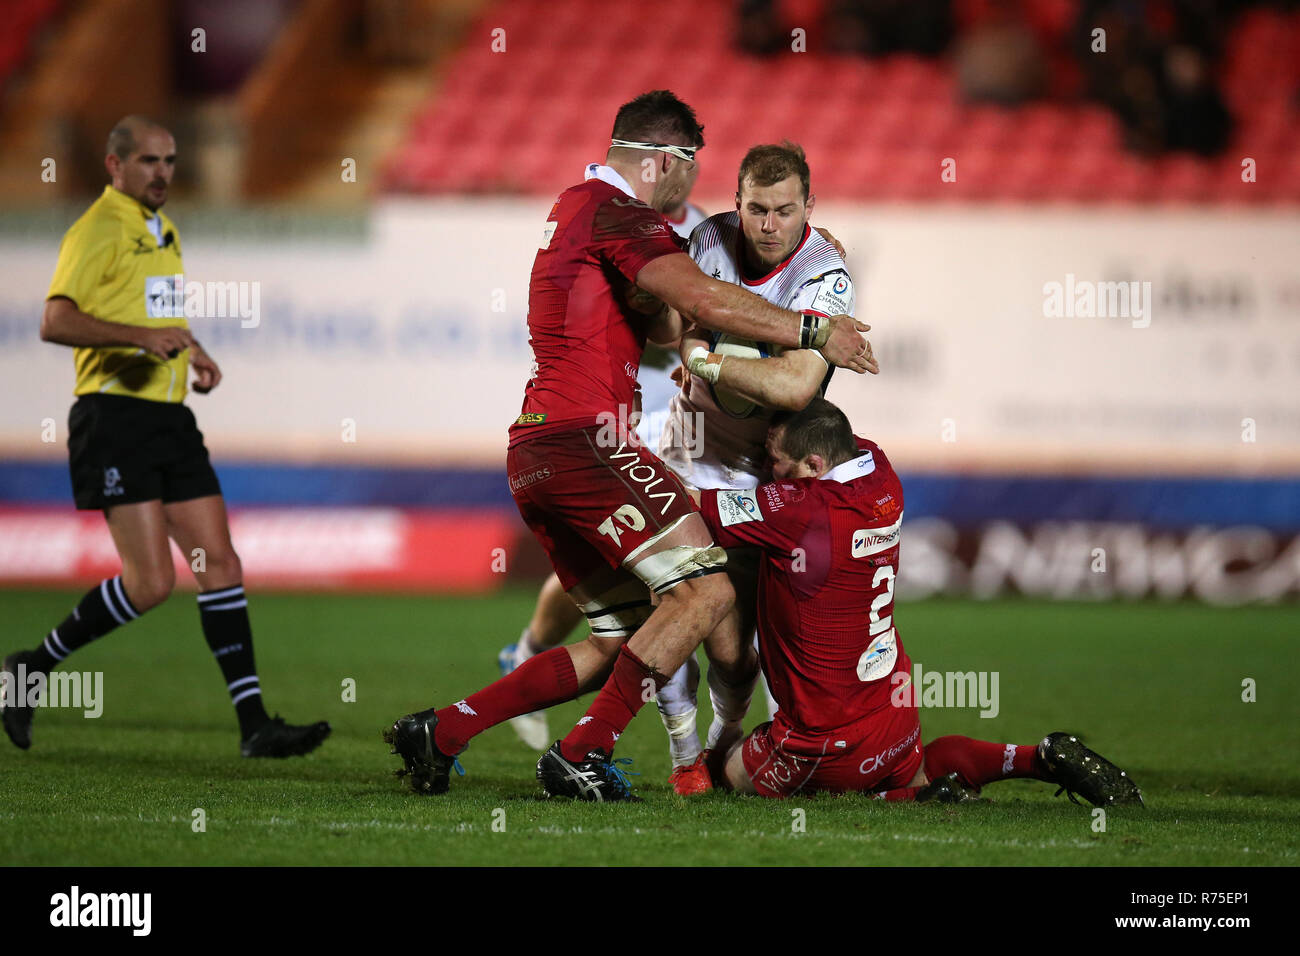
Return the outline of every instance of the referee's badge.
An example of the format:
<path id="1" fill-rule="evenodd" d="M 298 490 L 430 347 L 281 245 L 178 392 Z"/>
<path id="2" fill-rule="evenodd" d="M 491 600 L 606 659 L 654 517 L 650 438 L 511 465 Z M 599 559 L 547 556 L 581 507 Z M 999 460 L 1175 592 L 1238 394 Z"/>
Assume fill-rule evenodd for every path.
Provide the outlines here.
<path id="1" fill-rule="evenodd" d="M 179 273 L 171 276 L 150 276 L 145 279 L 145 303 L 146 315 L 150 318 L 184 318 L 185 288 L 184 275 Z"/>
<path id="2" fill-rule="evenodd" d="M 107 497 L 115 496 L 124 494 L 124 489 L 120 484 L 121 477 L 118 468 L 114 467 L 107 467 L 104 471 L 104 489 L 103 493 Z"/>

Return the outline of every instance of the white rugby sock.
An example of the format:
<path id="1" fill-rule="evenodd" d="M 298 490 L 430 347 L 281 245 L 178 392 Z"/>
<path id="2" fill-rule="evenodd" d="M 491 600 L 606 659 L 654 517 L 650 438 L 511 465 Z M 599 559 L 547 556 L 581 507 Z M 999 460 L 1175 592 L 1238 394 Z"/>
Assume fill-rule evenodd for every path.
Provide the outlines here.
<path id="1" fill-rule="evenodd" d="M 533 648 L 532 643 L 532 633 L 530 627 L 525 627 L 522 632 L 516 645 L 514 657 L 514 665 L 517 668 L 537 653 Z"/>
<path id="2" fill-rule="evenodd" d="M 656 699 L 657 707 L 669 737 L 670 753 L 674 767 L 690 764 L 700 755 L 701 748 L 697 730 L 697 697 L 699 674 L 699 665 L 693 653 L 658 693 Z"/>
<path id="3" fill-rule="evenodd" d="M 779 708 L 779 706 L 772 693 L 766 678 L 760 671 L 760 676 L 768 710 L 768 715 L 770 720 L 774 720 Z"/>

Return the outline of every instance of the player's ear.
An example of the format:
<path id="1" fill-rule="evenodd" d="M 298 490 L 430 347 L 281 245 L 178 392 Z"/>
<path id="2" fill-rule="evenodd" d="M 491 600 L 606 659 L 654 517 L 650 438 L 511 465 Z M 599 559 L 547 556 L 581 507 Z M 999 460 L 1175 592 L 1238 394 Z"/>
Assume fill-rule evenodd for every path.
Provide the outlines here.
<path id="1" fill-rule="evenodd" d="M 808 467 L 815 477 L 820 478 L 829 470 L 826 466 L 826 460 L 820 455 L 813 453 L 805 458 L 804 463 Z"/>
<path id="2" fill-rule="evenodd" d="M 815 194 L 810 194 L 807 199 L 805 204 L 806 216 L 806 220 L 811 220 L 816 198 Z"/>
<path id="3" fill-rule="evenodd" d="M 121 164 L 121 160 L 113 153 L 108 153 L 105 157 L 105 167 L 111 178 L 115 179 L 120 168 Z"/>

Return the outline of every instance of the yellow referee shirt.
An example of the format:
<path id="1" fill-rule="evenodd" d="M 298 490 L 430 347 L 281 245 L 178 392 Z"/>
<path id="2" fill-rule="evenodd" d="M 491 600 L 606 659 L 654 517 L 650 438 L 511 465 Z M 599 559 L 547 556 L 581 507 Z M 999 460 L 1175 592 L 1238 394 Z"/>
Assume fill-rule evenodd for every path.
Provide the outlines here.
<path id="1" fill-rule="evenodd" d="M 147 327 L 186 327 L 183 266 L 176 228 L 167 217 L 148 208 L 110 185 L 65 234 L 47 298 L 62 296 L 72 300 L 79 310 L 104 321 Z M 75 349 L 76 395 L 104 393 L 164 402 L 182 402 L 187 392 L 188 349 L 167 361 L 136 347 L 80 347 Z"/>

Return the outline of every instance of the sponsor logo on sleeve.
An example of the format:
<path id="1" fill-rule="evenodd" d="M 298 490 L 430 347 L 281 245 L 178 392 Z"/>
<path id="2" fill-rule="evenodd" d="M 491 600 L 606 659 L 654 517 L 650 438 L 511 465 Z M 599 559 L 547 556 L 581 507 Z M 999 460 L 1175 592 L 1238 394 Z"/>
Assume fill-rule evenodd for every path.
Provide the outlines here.
<path id="1" fill-rule="evenodd" d="M 888 527 L 855 530 L 852 538 L 851 557 L 856 558 L 867 557 L 892 548 L 900 542 L 902 516 L 900 512 L 898 520 Z"/>
<path id="2" fill-rule="evenodd" d="M 760 488 L 763 492 L 769 511 L 774 513 L 782 509 L 786 503 L 782 497 L 777 487 L 771 483 Z"/>
<path id="3" fill-rule="evenodd" d="M 820 284 L 816 295 L 808 308 L 831 315 L 842 314 L 849 314 L 850 305 L 849 300 L 851 293 L 851 283 L 846 275 L 839 273 L 825 278 Z"/>
<path id="4" fill-rule="evenodd" d="M 764 520 L 754 490 L 719 491 L 717 498 L 718 510 L 721 526 L 726 527 L 746 522 Z"/>
<path id="5" fill-rule="evenodd" d="M 522 413 L 516 420 L 515 425 L 531 425 L 544 423 L 547 417 L 547 413 Z"/>

